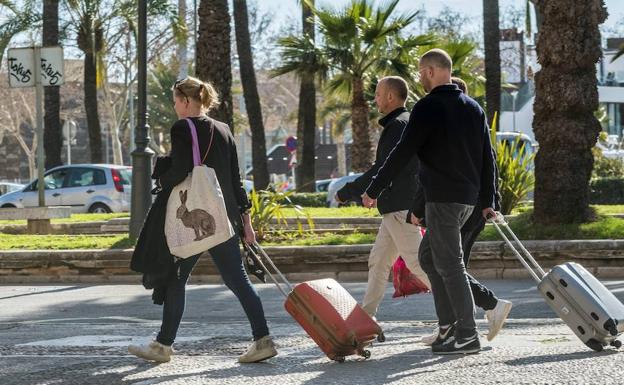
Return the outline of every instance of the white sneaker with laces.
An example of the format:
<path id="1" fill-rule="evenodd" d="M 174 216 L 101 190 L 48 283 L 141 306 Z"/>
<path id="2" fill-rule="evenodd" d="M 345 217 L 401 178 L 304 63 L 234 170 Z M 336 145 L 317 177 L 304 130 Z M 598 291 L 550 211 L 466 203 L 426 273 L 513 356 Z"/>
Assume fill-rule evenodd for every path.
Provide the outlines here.
<path id="1" fill-rule="evenodd" d="M 489 331 L 487 337 L 488 341 L 492 341 L 501 330 L 512 308 L 512 302 L 505 300 L 499 299 L 495 308 L 491 310 L 485 311 L 485 318 L 489 324 Z"/>
<path id="2" fill-rule="evenodd" d="M 273 340 L 271 336 L 265 336 L 258 340 L 253 342 L 248 348 L 246 352 L 238 358 L 238 363 L 250 363 L 259 362 L 268 359 L 277 355 L 277 351 Z"/>
<path id="3" fill-rule="evenodd" d="M 132 345 L 128 346 L 128 351 L 132 354 L 138 357 L 149 361 L 153 361 L 161 363 L 169 362 L 174 352 L 173 347 L 164 345 L 156 341 L 152 341 L 148 344 L 144 345 Z"/>

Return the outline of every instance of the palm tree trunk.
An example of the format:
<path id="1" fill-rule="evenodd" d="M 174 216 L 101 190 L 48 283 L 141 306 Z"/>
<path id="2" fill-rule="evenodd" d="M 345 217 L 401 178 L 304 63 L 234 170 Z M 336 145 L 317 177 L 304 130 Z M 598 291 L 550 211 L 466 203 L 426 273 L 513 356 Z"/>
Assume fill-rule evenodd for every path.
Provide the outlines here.
<path id="1" fill-rule="evenodd" d="M 372 150 L 369 130 L 368 125 L 368 120 L 369 108 L 364 96 L 364 83 L 362 78 L 355 77 L 352 82 L 353 95 L 352 106 L 352 131 L 353 141 L 351 149 L 351 167 L 353 171 L 362 172 L 368 169 L 371 165 Z"/>
<path id="2" fill-rule="evenodd" d="M 182 79 L 188 76 L 188 56 L 187 35 L 186 31 L 184 31 L 181 36 L 178 37 L 177 48 L 177 57 L 179 64 L 178 78 Z M 186 0 L 178 0 L 178 8 L 179 26 L 182 30 L 187 30 L 186 15 L 187 10 L 186 5 Z"/>
<path id="3" fill-rule="evenodd" d="M 297 135 L 298 139 L 297 148 L 297 153 L 299 157 L 297 166 L 295 170 L 297 186 L 297 191 L 308 192 L 315 192 L 315 162 L 316 118 L 316 89 L 314 81 L 314 74 L 302 74 L 299 97 L 298 118 Z M 310 19 L 313 15 L 309 6 L 304 2 L 301 3 L 302 11 L 303 34 L 313 41 L 315 38 L 314 21 Z"/>
<path id="4" fill-rule="evenodd" d="M 590 219 L 592 214 L 589 208 L 589 181 L 593 165 L 592 149 L 602 128 L 593 113 L 599 107 L 595 64 L 602 55 L 599 26 L 608 17 L 602 0 L 573 1 L 551 0 L 536 2 L 536 8 L 543 18 L 538 34 L 537 51 L 541 69 L 536 75 L 536 91 L 534 127 L 535 136 L 540 145 L 536 158 L 535 221 L 542 224 L 556 224 L 581 222 Z"/>
<path id="5" fill-rule="evenodd" d="M 97 87 L 97 67 L 94 53 L 91 51 L 85 52 L 84 67 L 84 102 L 86 113 L 88 129 L 89 144 L 92 163 L 103 163 L 104 158 L 102 151 L 102 137 L 98 110 Z"/>
<path id="6" fill-rule="evenodd" d="M 486 108 L 488 124 L 492 124 L 496 112 L 500 112 L 496 115 L 500 117 L 501 83 L 500 37 L 499 18 L 499 0 L 483 0 L 484 43 L 485 61 L 486 93 Z M 496 127 L 499 127 L 497 120 Z"/>
<path id="7" fill-rule="evenodd" d="M 48 169 L 62 164 L 61 156 L 62 150 L 62 132 L 60 117 L 60 86 L 47 86 L 44 91 L 44 107 L 45 111 L 44 118 L 44 138 L 45 168 Z M 59 0 L 45 0 L 43 6 L 43 33 L 42 38 L 43 42 L 43 46 L 54 46 L 58 45 L 59 30 L 58 23 L 59 23 L 58 10 Z"/>
<path id="8" fill-rule="evenodd" d="M 199 78 L 212 84 L 219 94 L 220 100 L 219 106 L 213 109 L 210 114 L 214 118 L 228 124 L 231 130 L 234 130 L 233 121 L 232 92 L 231 48 L 230 43 L 230 14 L 227 0 L 201 0 L 198 7 L 198 15 L 199 21 L 196 54 L 196 74 Z"/>
<path id="9" fill-rule="evenodd" d="M 244 97 L 250 127 L 252 135 L 252 157 L 254 184 L 256 190 L 266 189 L 270 183 L 268 170 L 265 134 L 260 99 L 258 92 L 251 48 L 250 35 L 248 25 L 248 12 L 246 0 L 233 0 L 234 9 L 235 29 L 237 48 L 240 66 L 240 71 Z"/>

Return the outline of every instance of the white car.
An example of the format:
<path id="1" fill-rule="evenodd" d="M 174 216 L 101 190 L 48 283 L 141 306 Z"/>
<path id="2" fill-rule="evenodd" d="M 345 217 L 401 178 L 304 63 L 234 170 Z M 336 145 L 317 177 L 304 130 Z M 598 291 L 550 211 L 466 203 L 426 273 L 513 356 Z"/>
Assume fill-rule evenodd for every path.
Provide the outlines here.
<path id="1" fill-rule="evenodd" d="M 327 191 L 328 195 L 327 196 L 327 203 L 328 207 L 338 207 L 341 205 L 335 198 L 336 193 L 349 182 L 351 182 L 356 179 L 364 173 L 356 173 L 350 175 L 338 178 L 333 179 L 329 184 Z"/>
<path id="2" fill-rule="evenodd" d="M 0 182 L 0 196 L 16 191 L 18 191 L 22 190 L 25 186 L 26 185 L 21 184 L 5 182 Z"/>
<path id="3" fill-rule="evenodd" d="M 105 164 L 77 164 L 55 167 L 45 173 L 44 181 L 45 187 L 45 206 L 70 206 L 73 213 L 97 213 L 126 212 L 130 210 L 131 192 L 131 167 Z M 38 206 L 38 180 L 34 180 L 23 189 L 0 196 L 0 208 L 6 208 L 14 207 L 19 208 Z"/>

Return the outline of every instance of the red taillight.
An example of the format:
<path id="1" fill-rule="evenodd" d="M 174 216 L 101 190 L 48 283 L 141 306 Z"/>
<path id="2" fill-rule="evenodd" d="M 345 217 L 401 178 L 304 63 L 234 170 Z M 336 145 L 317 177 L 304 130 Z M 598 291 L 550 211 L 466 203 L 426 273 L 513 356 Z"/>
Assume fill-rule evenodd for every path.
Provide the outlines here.
<path id="1" fill-rule="evenodd" d="M 124 192 L 124 188 L 122 183 L 122 179 L 120 174 L 118 170 L 114 169 L 112 169 L 112 176 L 115 188 L 118 192 Z"/>

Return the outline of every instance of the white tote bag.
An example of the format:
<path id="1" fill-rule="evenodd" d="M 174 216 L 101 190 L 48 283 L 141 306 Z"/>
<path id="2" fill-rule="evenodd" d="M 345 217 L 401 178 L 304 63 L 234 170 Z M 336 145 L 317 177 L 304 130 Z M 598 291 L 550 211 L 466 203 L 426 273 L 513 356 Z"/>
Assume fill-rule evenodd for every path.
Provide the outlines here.
<path id="1" fill-rule="evenodd" d="M 174 187 L 168 201 L 165 226 L 165 235 L 171 254 L 181 258 L 186 258 L 203 252 L 230 239 L 235 233 L 229 220 L 222 192 L 214 169 L 206 166 L 200 158 L 200 154 L 196 128 L 193 122 L 187 118 L 192 138 L 192 147 L 194 167 L 192 171 L 183 182 Z M 209 146 L 206 155 L 210 150 L 214 134 L 213 127 Z"/>

